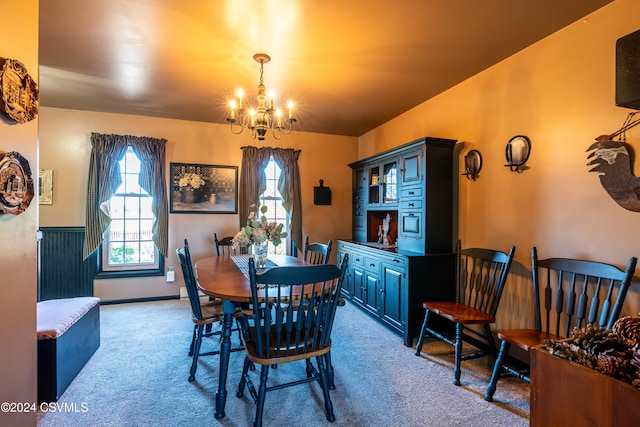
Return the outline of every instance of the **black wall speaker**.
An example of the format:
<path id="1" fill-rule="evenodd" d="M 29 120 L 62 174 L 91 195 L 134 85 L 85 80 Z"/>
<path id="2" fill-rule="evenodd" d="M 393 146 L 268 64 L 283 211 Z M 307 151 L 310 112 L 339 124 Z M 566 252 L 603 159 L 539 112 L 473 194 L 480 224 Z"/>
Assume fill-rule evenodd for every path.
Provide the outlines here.
<path id="1" fill-rule="evenodd" d="M 616 105 L 619 106 L 640 110 L 640 30 L 632 33 L 618 39 L 616 43 Z"/>

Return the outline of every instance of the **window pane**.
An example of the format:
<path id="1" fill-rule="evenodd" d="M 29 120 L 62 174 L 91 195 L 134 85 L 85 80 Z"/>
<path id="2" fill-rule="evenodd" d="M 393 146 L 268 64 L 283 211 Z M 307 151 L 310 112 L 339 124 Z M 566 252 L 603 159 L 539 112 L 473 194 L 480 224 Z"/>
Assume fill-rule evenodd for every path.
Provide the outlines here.
<path id="1" fill-rule="evenodd" d="M 128 194 L 139 194 L 142 190 L 138 183 L 138 175 L 127 174 L 124 179 L 125 181 L 125 192 Z"/>
<path id="2" fill-rule="evenodd" d="M 142 197 L 138 200 L 140 200 L 140 217 L 143 218 L 153 218 L 152 207 L 152 198 L 150 197 Z"/>
<path id="3" fill-rule="evenodd" d="M 109 240 L 114 241 L 122 241 L 124 238 L 124 220 L 112 220 L 112 221 L 109 227 L 109 231 L 108 236 Z"/>
<path id="4" fill-rule="evenodd" d="M 135 218 L 139 216 L 140 205 L 140 201 L 139 198 L 135 197 L 128 197 L 126 198 L 125 207 L 125 214 L 127 218 Z"/>
<path id="5" fill-rule="evenodd" d="M 145 241 L 140 243 L 140 263 L 146 263 L 153 262 L 154 258 L 154 253 L 155 247 L 153 242 Z"/>
<path id="6" fill-rule="evenodd" d="M 112 219 L 119 218 L 124 218 L 124 205 L 125 201 L 124 197 L 115 196 L 110 199 L 110 211 Z"/>
<path id="7" fill-rule="evenodd" d="M 140 220 L 140 240 L 152 240 L 152 232 L 153 220 Z"/>
<path id="8" fill-rule="evenodd" d="M 125 245 L 125 255 L 124 253 L 126 263 L 139 263 L 139 244 L 136 240 L 135 242 L 126 242 Z"/>
<path id="9" fill-rule="evenodd" d="M 140 161 L 137 156 L 132 149 L 128 149 L 125 155 L 126 171 L 124 168 L 121 172 L 133 174 L 137 177 L 140 171 Z"/>
<path id="10" fill-rule="evenodd" d="M 122 264 L 124 261 L 124 247 L 120 244 L 112 243 L 109 244 L 109 262 L 112 264 Z"/>
<path id="11" fill-rule="evenodd" d="M 139 240 L 140 232 L 139 226 L 139 221 L 136 219 L 127 219 L 125 222 L 125 240 L 128 241 Z"/>

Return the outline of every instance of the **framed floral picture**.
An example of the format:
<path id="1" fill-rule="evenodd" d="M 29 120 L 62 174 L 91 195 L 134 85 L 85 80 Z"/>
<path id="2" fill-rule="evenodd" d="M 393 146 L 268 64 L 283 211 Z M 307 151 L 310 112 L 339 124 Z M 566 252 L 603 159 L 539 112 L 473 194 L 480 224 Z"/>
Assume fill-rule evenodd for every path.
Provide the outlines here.
<path id="1" fill-rule="evenodd" d="M 238 182 L 238 166 L 227 166 L 185 163 L 170 163 L 170 213 L 201 213 L 224 214 L 236 214 L 238 202 L 237 192 Z"/>

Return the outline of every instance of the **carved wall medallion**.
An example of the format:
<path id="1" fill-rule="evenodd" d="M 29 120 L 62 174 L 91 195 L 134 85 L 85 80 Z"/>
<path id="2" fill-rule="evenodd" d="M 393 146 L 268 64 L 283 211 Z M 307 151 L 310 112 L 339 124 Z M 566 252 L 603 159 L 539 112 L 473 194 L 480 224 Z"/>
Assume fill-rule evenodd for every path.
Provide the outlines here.
<path id="1" fill-rule="evenodd" d="M 9 213 L 17 215 L 25 211 L 29 205 L 34 196 L 34 188 L 32 176 L 28 161 L 17 152 L 13 152 L 5 153 L 0 151 L 0 213 Z"/>
<path id="2" fill-rule="evenodd" d="M 22 63 L 14 59 L 8 59 L 0 58 L 0 110 L 8 117 L 19 123 L 25 123 L 36 117 L 38 112 L 38 89 L 37 85 L 30 76 Z"/>

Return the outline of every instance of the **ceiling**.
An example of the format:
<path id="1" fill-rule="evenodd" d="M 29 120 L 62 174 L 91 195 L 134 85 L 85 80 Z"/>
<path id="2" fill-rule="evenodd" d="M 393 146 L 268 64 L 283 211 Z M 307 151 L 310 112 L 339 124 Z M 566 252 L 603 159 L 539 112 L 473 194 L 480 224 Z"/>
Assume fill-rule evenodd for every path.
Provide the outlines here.
<path id="1" fill-rule="evenodd" d="M 496 63 L 612 1 L 608 0 L 545 0 L 525 1 L 501 0 L 203 0 L 58 0 L 40 2 L 39 62 L 40 102 L 42 106 L 219 123 L 226 123 L 226 105 L 237 87 L 243 87 L 247 96 L 254 99 L 259 78 L 259 65 L 252 58 L 256 52 L 268 53 L 272 59 L 264 68 L 264 84 L 281 98 L 292 98 L 296 104 L 297 130 L 357 137 Z"/>

